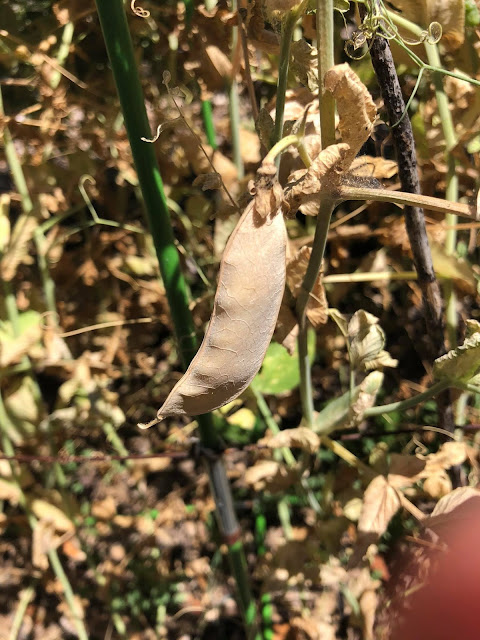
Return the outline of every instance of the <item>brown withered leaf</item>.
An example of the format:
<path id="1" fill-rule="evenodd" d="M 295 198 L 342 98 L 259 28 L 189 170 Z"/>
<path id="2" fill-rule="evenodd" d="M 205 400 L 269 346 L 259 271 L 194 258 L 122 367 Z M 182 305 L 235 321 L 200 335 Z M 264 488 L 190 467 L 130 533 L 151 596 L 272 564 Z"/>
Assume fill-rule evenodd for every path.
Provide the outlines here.
<path id="1" fill-rule="evenodd" d="M 348 144 L 341 143 L 336 145 L 332 145 L 321 151 L 315 159 L 309 169 L 295 171 L 289 177 L 284 193 L 284 198 L 292 211 L 300 210 L 304 215 L 317 215 L 320 199 L 320 191 L 326 195 L 334 193 L 342 179 L 342 170 L 345 158 L 350 154 L 350 148 Z"/>
<path id="2" fill-rule="evenodd" d="M 33 513 L 39 520 L 52 523 L 53 528 L 58 532 L 69 532 L 75 530 L 75 525 L 62 509 L 42 498 L 34 497 L 29 503 L 29 507 Z"/>
<path id="3" fill-rule="evenodd" d="M 31 258 L 28 253 L 29 243 L 33 237 L 35 230 L 38 226 L 38 222 L 33 215 L 22 214 L 18 219 L 11 233 L 10 241 L 3 254 L 0 264 L 0 272 L 2 279 L 8 282 L 12 280 L 16 273 L 18 265 L 23 263 L 27 264 L 31 263 Z"/>
<path id="4" fill-rule="evenodd" d="M 258 442 L 259 446 L 265 446 L 271 449 L 276 449 L 284 447 L 293 448 L 298 448 L 311 454 L 316 454 L 320 447 L 320 437 L 312 431 L 312 429 L 305 427 L 298 427 L 296 428 L 283 430 L 272 436 L 263 438 Z"/>
<path id="5" fill-rule="evenodd" d="M 434 475 L 439 473 L 456 465 L 462 464 L 467 459 L 468 453 L 468 445 L 464 442 L 451 441 L 443 444 L 437 452 L 426 456 L 425 476 Z"/>
<path id="6" fill-rule="evenodd" d="M 361 148 L 373 131 L 373 126 L 376 116 L 376 108 L 370 93 L 350 66 L 346 63 L 342 65 L 337 65 L 328 71 L 325 76 L 325 88 L 332 93 L 336 101 L 339 118 L 338 128 L 343 142 L 349 145 L 350 151 L 343 161 L 343 170 L 348 169 Z"/>
<path id="7" fill-rule="evenodd" d="M 317 49 L 309 44 L 303 38 L 291 44 L 291 69 L 299 81 L 303 85 L 313 92 L 318 91 L 318 64 Z"/>
<path id="8" fill-rule="evenodd" d="M 43 571 L 47 569 L 49 565 L 48 556 L 48 552 L 55 548 L 57 539 L 55 535 L 55 527 L 52 521 L 48 520 L 39 520 L 33 530 L 32 541 L 32 562 L 33 566 Z"/>
<path id="9" fill-rule="evenodd" d="M 201 191 L 222 189 L 222 178 L 218 173 L 214 172 L 209 172 L 211 173 L 202 174 L 196 177 L 193 182 L 193 186 L 198 186 L 203 190 Z"/>
<path id="10" fill-rule="evenodd" d="M 243 478 L 246 483 L 254 488 L 256 491 L 267 490 L 273 493 L 284 491 L 290 487 L 298 481 L 300 473 L 297 469 L 288 468 L 284 465 L 278 462 L 271 460 L 263 460 L 258 462 L 253 466 L 248 468 L 245 472 Z"/>
<path id="11" fill-rule="evenodd" d="M 384 476 L 379 475 L 372 480 L 365 491 L 363 506 L 358 525 L 359 532 L 366 534 L 374 534 L 379 537 L 385 532 L 390 521 L 401 506 L 401 502 L 396 490 L 390 485 Z"/>
<path id="12" fill-rule="evenodd" d="M 298 329 L 298 324 L 297 319 L 285 296 L 284 296 L 277 319 L 274 335 L 274 339 L 285 347 L 289 354 L 293 355 L 297 343 Z"/>
<path id="13" fill-rule="evenodd" d="M 361 309 L 355 312 L 348 325 L 349 351 L 350 360 L 353 367 L 368 371 L 374 369 L 386 367 L 397 367 L 398 361 L 391 358 L 390 354 L 383 349 L 385 342 L 385 335 L 377 317 Z"/>
<path id="14" fill-rule="evenodd" d="M 277 178 L 277 167 L 272 163 L 263 163 L 257 171 L 254 184 L 250 184 L 250 194 L 254 196 L 254 212 L 264 220 L 274 210 L 278 209 L 282 203 L 283 199 L 283 190 Z"/>
<path id="15" fill-rule="evenodd" d="M 261 142 L 267 150 L 271 148 L 271 142 L 274 130 L 274 123 L 273 119 L 268 110 L 264 107 L 262 107 L 259 112 L 258 118 L 255 123 L 255 128 Z"/>
<path id="16" fill-rule="evenodd" d="M 351 172 L 356 176 L 380 179 L 388 179 L 393 177 L 398 171 L 398 166 L 395 161 L 386 159 L 382 157 L 375 157 L 367 155 L 362 155 L 355 158 L 350 167 Z"/>
<path id="17" fill-rule="evenodd" d="M 390 465 L 388 475 L 388 481 L 390 485 L 398 489 L 407 487 L 413 484 L 423 477 L 423 473 L 426 465 L 426 461 L 414 455 L 409 455 L 392 453 L 390 456 Z"/>
<path id="18" fill-rule="evenodd" d="M 446 472 L 441 472 L 429 476 L 424 480 L 423 487 L 424 491 L 434 499 L 438 499 L 449 494 L 452 490 L 452 484 L 450 479 Z"/>
<path id="19" fill-rule="evenodd" d="M 248 165 L 251 164 L 257 166 L 261 159 L 260 139 L 257 133 L 245 129 L 241 129 L 240 134 L 240 151 L 244 164 Z"/>
<path id="20" fill-rule="evenodd" d="M 384 377 L 383 373 L 379 371 L 372 371 L 361 383 L 358 388 L 357 392 L 352 400 L 348 413 L 348 429 L 358 425 L 362 422 L 366 410 L 374 406 L 378 392 L 382 386 Z"/>
<path id="21" fill-rule="evenodd" d="M 312 251 L 311 247 L 305 246 L 298 250 L 294 257 L 287 262 L 287 283 L 292 294 L 296 298 L 298 297 Z M 322 282 L 322 276 L 323 272 L 321 270 L 312 290 L 307 306 L 307 316 L 313 327 L 317 327 L 327 322 L 328 318 L 327 312 L 328 306 L 324 289 Z"/>
<path id="22" fill-rule="evenodd" d="M 478 514 L 480 510 L 480 490 L 470 487 L 462 487 L 454 490 L 440 499 L 431 514 L 423 520 L 422 525 L 438 532 L 445 528 L 453 524 L 457 526 L 465 526 L 470 520 L 474 522 L 478 520 Z"/>
<path id="23" fill-rule="evenodd" d="M 286 265 L 286 229 L 281 211 L 271 209 L 269 217 L 262 218 L 256 213 L 253 201 L 246 209 L 226 246 L 219 271 L 219 280 L 211 319 L 202 344 L 183 377 L 175 386 L 158 412 L 158 420 L 170 415 L 197 415 L 209 412 L 235 399 L 244 391 L 260 368 L 273 333 L 284 292 Z"/>
<path id="24" fill-rule="evenodd" d="M 180 144 L 183 148 L 188 149 L 187 159 L 193 170 L 196 175 L 206 174 L 212 172 L 212 168 L 205 155 L 198 145 L 198 142 L 191 132 L 185 129 L 179 129 L 176 133 Z M 234 163 L 219 151 L 212 148 L 205 144 L 204 149 L 207 155 L 211 160 L 216 173 L 221 176 L 226 186 L 231 192 L 235 192 L 238 187 L 238 174 Z"/>
<path id="25" fill-rule="evenodd" d="M 225 53 L 224 53 L 215 45 L 210 44 L 205 47 L 205 52 L 214 67 L 218 73 L 223 79 L 227 81 L 231 81 L 232 77 L 232 64 L 230 60 Z"/>

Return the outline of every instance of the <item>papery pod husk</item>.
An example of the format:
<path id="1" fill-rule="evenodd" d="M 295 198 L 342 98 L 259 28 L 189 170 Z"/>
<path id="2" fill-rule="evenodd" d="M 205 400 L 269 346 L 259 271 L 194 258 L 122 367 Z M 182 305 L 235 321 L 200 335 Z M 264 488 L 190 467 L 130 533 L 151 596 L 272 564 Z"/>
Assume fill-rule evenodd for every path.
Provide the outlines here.
<path id="1" fill-rule="evenodd" d="M 227 243 L 221 263 L 212 316 L 202 344 L 183 377 L 175 386 L 158 412 L 158 420 L 174 415 L 198 415 L 210 412 L 232 401 L 243 392 L 260 369 L 274 330 L 285 287 L 287 234 L 282 213 L 278 210 L 264 218 L 255 213 L 254 203 L 250 202 Z"/>

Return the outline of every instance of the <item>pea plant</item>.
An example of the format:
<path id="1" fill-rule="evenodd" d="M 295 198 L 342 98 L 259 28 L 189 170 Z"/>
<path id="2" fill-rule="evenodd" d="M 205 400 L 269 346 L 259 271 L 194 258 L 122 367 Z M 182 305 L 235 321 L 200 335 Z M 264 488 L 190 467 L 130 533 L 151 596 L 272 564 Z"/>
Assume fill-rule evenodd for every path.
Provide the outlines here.
<path id="1" fill-rule="evenodd" d="M 280 431 L 269 415 L 270 436 L 260 442 L 272 452 L 283 451 L 284 461 L 269 467 L 264 459 L 246 473 L 254 486 L 270 486 L 273 475 L 282 474 L 282 465 L 289 470 L 284 488 L 297 479 L 315 506 L 316 499 L 308 483 L 309 457 L 325 446 L 364 472 L 369 480 L 359 521 L 359 533 L 379 538 L 401 505 L 418 517 L 418 511 L 399 490 L 354 458 L 327 434 L 358 426 L 369 417 L 404 411 L 431 398 L 439 396 L 439 427 L 452 431 L 450 388 L 473 394 L 478 393 L 480 326 L 477 320 L 467 320 L 467 336 L 462 346 L 456 346 L 455 292 L 448 280 L 443 287 L 447 298 L 450 352 L 446 353 L 441 292 L 436 281 L 423 210 L 445 214 L 452 228 L 459 218 L 478 221 L 477 205 L 458 202 L 458 189 L 449 188 L 446 199 L 421 195 L 416 170 L 415 149 L 408 111 L 425 73 L 432 73 L 446 140 L 447 183 L 455 182 L 451 118 L 440 74 L 475 85 L 477 80 L 442 68 L 437 48 L 443 36 L 460 38 L 453 3 L 445 2 L 432 13 L 424 4 L 419 26 L 415 21 L 417 3 L 397 2 L 391 10 L 382 1 L 355 2 L 358 24 L 344 48 L 351 61 L 371 55 L 389 118 L 402 190 L 391 190 L 380 183 L 387 176 L 380 166 L 371 177 L 361 177 L 360 166 L 376 160 L 358 155 L 374 131 L 378 114 L 375 101 L 348 62 L 334 65 L 334 12 L 344 19 L 351 3 L 317 2 L 317 6 L 302 2 L 252 4 L 237 11 L 231 38 L 244 40 L 245 74 L 264 156 L 248 188 L 250 199 L 224 248 L 210 322 L 195 356 L 158 411 L 157 418 L 140 427 L 151 427 L 168 417 L 209 415 L 257 386 L 255 382 L 279 321 L 282 329 L 275 334 L 285 348 L 298 353 L 302 423 L 295 428 Z M 376 401 L 382 391 L 385 368 L 399 364 L 385 349 L 385 335 L 376 316 L 359 309 L 349 318 L 327 304 L 322 267 L 332 213 L 340 203 L 356 200 L 402 205 L 422 295 L 427 327 L 437 341 L 431 350 L 432 382 L 422 393 L 383 406 Z M 314 406 L 308 333 L 333 320 L 346 341 L 350 371 L 349 389 L 318 412 Z M 276 35 L 279 39 L 279 62 L 274 114 L 258 109 L 249 67 L 248 33 L 265 46 Z M 230 545 L 239 543 L 239 530 L 217 442 L 199 422 L 202 442 L 213 451 L 208 465 L 221 528 Z M 388 43 L 406 53 L 420 71 L 408 104 L 403 102 Z M 290 249 L 285 222 L 298 212 L 316 218 L 314 239 Z M 237 555 L 236 576 L 244 617 L 250 634 L 258 634 L 255 609 L 242 561 Z M 304 105 L 293 123 L 285 120 L 289 83 L 293 75 L 310 93 L 310 102 Z M 210 169 L 195 180 L 204 189 L 226 189 L 221 172 L 210 162 Z M 171 73 L 165 72 L 164 84 L 179 113 L 177 126 L 188 126 L 178 102 L 187 94 L 170 86 Z M 300 23 L 310 15 L 316 19 L 315 46 L 297 34 Z M 377 503 L 379 490 L 388 506 L 381 523 L 371 515 L 372 503 Z M 285 154 L 294 149 L 304 168 L 286 169 Z M 455 254 L 454 230 L 447 232 L 447 254 Z M 108 46 L 113 30 L 102 22 Z M 161 124 L 155 139 L 141 138 L 153 145 L 167 123 Z M 304 451 L 298 460 L 291 452 L 292 447 Z M 429 63 L 412 47 L 423 48 Z M 237 96 L 230 95 L 232 117 Z M 144 9 L 134 8 L 140 18 Z"/>
<path id="2" fill-rule="evenodd" d="M 109 636 L 149 638 L 234 636 L 258 640 L 277 638 L 392 638 L 409 591 L 384 559 L 407 533 L 441 550 L 442 530 L 467 500 L 478 497 L 478 451 L 467 430 L 477 424 L 480 407 L 480 321 L 478 307 L 479 144 L 478 127 L 480 14 L 472 0 L 217 0 L 153 3 L 143 0 L 95 0 L 89 9 L 54 2 L 51 10 L 64 29 L 56 51 L 56 35 L 34 48 L 4 29 L 0 37 L 15 80 L 5 84 L 5 95 L 25 81 L 23 63 L 42 70 L 36 82 L 48 104 L 37 124 L 28 117 L 43 107 L 29 104 L 13 118 L 0 91 L 0 116 L 5 153 L 20 210 L 13 223 L 6 219 L 10 201 L 0 197 L 0 259 L 5 291 L 0 328 L 2 454 L 10 463 L 0 498 L 24 513 L 31 532 L 34 575 L 20 598 L 10 637 L 18 638 L 30 603 L 50 569 L 56 578 L 45 590 L 63 596 L 69 633 L 83 639 Z M 94 290 L 98 316 L 110 307 L 161 316 L 99 323 L 91 331 L 153 320 L 163 327 L 159 346 L 150 331 L 134 329 L 141 346 L 131 361 L 123 336 L 79 342 L 71 352 L 62 341 L 78 335 L 79 305 L 58 297 L 74 259 L 70 257 L 83 242 L 92 252 L 74 277 L 90 284 L 110 273 L 116 284 Z M 107 488 L 116 468 L 112 466 L 93 488 L 92 471 L 61 466 L 80 462 L 73 452 L 84 433 L 70 439 L 58 457 L 52 449 L 65 429 L 98 426 L 117 454 L 106 462 L 123 464 L 122 489 L 135 495 L 119 514 Z M 20 404 L 32 396 L 43 400 L 41 416 L 29 435 L 48 442 L 53 471 L 39 495 L 15 450 L 25 444 L 15 426 Z M 74 141 L 83 152 L 77 179 L 55 198 L 49 190 L 72 148 L 63 144 L 76 127 L 89 132 Z M 54 365 L 64 376 L 50 411 L 37 377 Z M 27 280 L 42 282 L 34 326 L 23 327 Z M 108 613 L 108 629 L 98 635 L 90 579 Z M 16 144 L 15 135 L 26 120 L 41 130 L 41 140 Z M 134 529 L 134 546 L 128 553 L 111 542 L 119 530 Z M 100 52 L 106 59 L 96 65 L 106 90 L 85 71 Z M 129 216 L 132 201 L 145 211 L 148 230 Z M 154 450 L 149 464 L 122 442 L 122 428 L 137 451 Z M 99 344 L 108 372 L 102 386 L 94 380 L 104 363 L 94 355 Z M 116 171 L 115 204 L 102 164 Z M 144 492 L 150 511 L 138 514 L 132 505 Z M 89 488 L 93 497 L 76 506 L 68 492 L 80 496 Z M 76 562 L 88 562 L 88 577 L 77 578 Z M 225 555 L 232 580 L 218 580 Z M 36 160 L 34 181 L 22 156 Z M 132 371 L 137 367 L 149 380 L 140 386 Z M 73 192 L 81 204 L 61 210 Z M 155 492 L 163 492 L 154 509 L 148 501 Z M 180 561 L 174 549 L 191 546 Z M 109 558 L 95 565 L 107 546 Z M 67 67 L 75 51 L 77 69 Z M 42 179 L 46 193 L 35 193 Z"/>

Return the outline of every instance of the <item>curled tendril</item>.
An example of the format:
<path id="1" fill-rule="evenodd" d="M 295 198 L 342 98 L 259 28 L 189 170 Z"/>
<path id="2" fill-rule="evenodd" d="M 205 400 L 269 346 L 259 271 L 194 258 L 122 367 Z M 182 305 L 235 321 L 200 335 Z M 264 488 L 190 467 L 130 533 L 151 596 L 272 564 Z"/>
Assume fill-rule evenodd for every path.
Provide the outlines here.
<path id="1" fill-rule="evenodd" d="M 425 42 L 432 45 L 438 43 L 442 36 L 442 27 L 440 23 L 436 22 L 430 23 L 427 30 L 422 31 L 418 39 L 412 39 L 402 36 L 385 11 L 382 3 L 377 13 L 373 4 L 366 3 L 367 7 L 367 14 L 358 29 L 345 44 L 344 49 L 346 53 L 351 59 L 358 60 L 362 59 L 370 49 L 371 43 L 366 51 L 359 51 L 367 42 L 372 40 L 377 34 L 388 40 L 396 39 L 409 46 L 415 46 Z"/>
<path id="2" fill-rule="evenodd" d="M 442 36 L 442 27 L 440 23 L 436 22 L 431 22 L 428 28 L 428 36 L 426 40 L 428 44 L 437 44 L 440 40 Z"/>
<path id="3" fill-rule="evenodd" d="M 131 2 L 130 7 L 133 13 L 137 16 L 145 19 L 149 17 L 151 15 L 149 11 L 141 7 L 136 7 L 135 5 L 137 0 L 131 0 Z"/>

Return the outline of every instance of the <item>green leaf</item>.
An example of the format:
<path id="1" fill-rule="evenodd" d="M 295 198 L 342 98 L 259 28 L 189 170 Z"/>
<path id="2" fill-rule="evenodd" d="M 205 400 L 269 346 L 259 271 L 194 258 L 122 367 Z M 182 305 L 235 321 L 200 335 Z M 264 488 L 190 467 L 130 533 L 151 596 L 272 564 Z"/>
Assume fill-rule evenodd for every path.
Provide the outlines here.
<path id="1" fill-rule="evenodd" d="M 263 394 L 274 395 L 285 393 L 291 391 L 300 385 L 300 376 L 298 364 L 298 353 L 297 348 L 291 356 L 282 345 L 272 342 L 269 346 L 266 353 L 261 370 L 254 379 L 252 383 L 257 391 Z M 315 349 L 315 331 L 310 331 L 308 337 L 308 350 L 310 358 L 313 360 Z"/>

